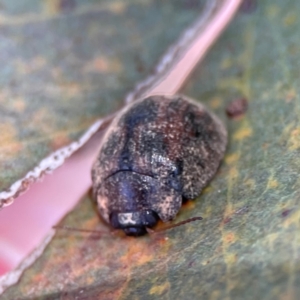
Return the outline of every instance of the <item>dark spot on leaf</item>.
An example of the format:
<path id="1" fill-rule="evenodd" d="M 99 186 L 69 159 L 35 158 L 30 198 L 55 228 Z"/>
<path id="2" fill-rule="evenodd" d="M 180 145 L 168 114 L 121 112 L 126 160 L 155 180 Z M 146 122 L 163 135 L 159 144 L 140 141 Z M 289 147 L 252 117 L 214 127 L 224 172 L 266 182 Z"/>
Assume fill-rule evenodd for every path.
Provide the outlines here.
<path id="1" fill-rule="evenodd" d="M 290 213 L 294 210 L 292 209 L 286 209 L 282 211 L 281 216 L 284 218 L 290 215 Z"/>
<path id="2" fill-rule="evenodd" d="M 143 73 L 145 70 L 144 62 L 143 61 L 141 57 L 139 57 L 141 56 L 137 54 L 135 57 L 136 69 L 139 73 Z"/>
<path id="3" fill-rule="evenodd" d="M 230 118 L 236 118 L 244 114 L 247 110 L 248 106 L 248 102 L 246 98 L 239 98 L 230 102 L 228 106 L 227 104 L 226 110 L 227 116 Z"/>
<path id="4" fill-rule="evenodd" d="M 231 217 L 227 217 L 223 220 L 223 224 L 225 224 L 229 223 L 232 219 Z"/>

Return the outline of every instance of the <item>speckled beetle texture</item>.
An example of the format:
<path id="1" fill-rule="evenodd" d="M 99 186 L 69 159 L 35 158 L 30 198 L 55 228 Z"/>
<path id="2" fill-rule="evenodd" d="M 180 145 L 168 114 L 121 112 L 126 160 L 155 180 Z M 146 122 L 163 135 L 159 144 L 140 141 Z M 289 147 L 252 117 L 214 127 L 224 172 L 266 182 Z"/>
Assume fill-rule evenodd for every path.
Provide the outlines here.
<path id="1" fill-rule="evenodd" d="M 197 197 L 215 174 L 224 154 L 227 141 L 227 132 L 220 119 L 201 104 L 181 95 L 172 96 L 153 96 L 139 100 L 124 108 L 116 117 L 109 127 L 103 138 L 99 155 L 92 169 L 93 189 L 101 216 L 115 228 L 123 229 L 127 235 L 142 235 L 146 233 L 146 229 L 154 226 L 160 218 L 164 222 L 174 219 L 180 208 L 184 199 L 193 199 Z"/>

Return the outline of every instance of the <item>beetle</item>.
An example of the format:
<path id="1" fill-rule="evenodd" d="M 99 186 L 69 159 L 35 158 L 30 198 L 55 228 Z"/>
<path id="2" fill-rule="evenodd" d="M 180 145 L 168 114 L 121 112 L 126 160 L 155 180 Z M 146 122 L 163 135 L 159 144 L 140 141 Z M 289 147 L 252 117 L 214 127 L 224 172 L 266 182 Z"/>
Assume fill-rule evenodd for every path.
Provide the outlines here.
<path id="1" fill-rule="evenodd" d="M 183 201 L 189 199 L 195 199 L 214 176 L 224 155 L 227 142 L 227 130 L 219 118 L 202 104 L 182 95 L 156 95 L 135 101 L 120 111 L 108 128 L 102 140 L 98 156 L 92 168 L 93 194 L 97 202 L 99 212 L 103 219 L 115 229 L 122 229 L 126 235 L 140 236 L 146 234 L 148 229 L 154 227 L 160 218 L 164 223 L 174 219 L 181 207 Z"/>

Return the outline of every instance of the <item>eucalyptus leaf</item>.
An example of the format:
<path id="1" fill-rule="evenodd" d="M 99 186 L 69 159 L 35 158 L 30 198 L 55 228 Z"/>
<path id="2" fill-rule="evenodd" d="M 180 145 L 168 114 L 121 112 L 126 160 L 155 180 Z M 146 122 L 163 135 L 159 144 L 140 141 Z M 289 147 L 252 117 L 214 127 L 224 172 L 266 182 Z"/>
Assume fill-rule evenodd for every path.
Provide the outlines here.
<path id="1" fill-rule="evenodd" d="M 19 283 L 7 289 L 1 299 L 75 299 L 158 299 L 298 299 L 300 292 L 300 209 L 299 205 L 300 189 L 300 122 L 299 79 L 300 43 L 299 39 L 300 23 L 298 12 L 300 8 L 300 1 L 290 0 L 286 2 L 267 0 L 260 3 L 254 13 L 240 14 L 212 50 L 205 63 L 197 69 L 183 92 L 207 104 L 227 122 L 229 133 L 229 144 L 226 157 L 216 177 L 198 199 L 185 205 L 178 216 L 177 222 L 200 214 L 204 219 L 198 223 L 192 223 L 159 234 L 138 238 L 125 237 L 121 235 L 110 235 L 108 227 L 99 220 L 94 206 L 88 197 L 63 221 L 63 225 L 103 230 L 109 234 L 97 236 L 59 231 L 40 258 L 24 273 Z M 241 97 L 246 98 L 250 107 L 244 115 L 236 119 L 225 119 L 224 112 L 230 102 Z"/>

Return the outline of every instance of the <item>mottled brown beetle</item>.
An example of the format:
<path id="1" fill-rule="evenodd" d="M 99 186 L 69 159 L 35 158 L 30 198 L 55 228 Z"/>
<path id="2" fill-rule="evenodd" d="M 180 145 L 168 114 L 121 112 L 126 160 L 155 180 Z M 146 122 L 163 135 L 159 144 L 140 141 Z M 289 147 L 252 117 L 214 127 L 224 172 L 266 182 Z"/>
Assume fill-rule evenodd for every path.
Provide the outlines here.
<path id="1" fill-rule="evenodd" d="M 160 218 L 164 222 L 174 219 L 180 208 L 184 199 L 193 199 L 197 197 L 215 174 L 224 154 L 227 142 L 227 132 L 219 118 L 209 111 L 201 104 L 181 95 L 173 96 L 153 96 L 136 101 L 123 109 L 115 118 L 105 133 L 100 148 L 100 153 L 92 169 L 93 190 L 101 216 L 116 229 L 123 229 L 126 234 L 136 236 L 145 234 L 148 228 L 154 227 Z"/>

